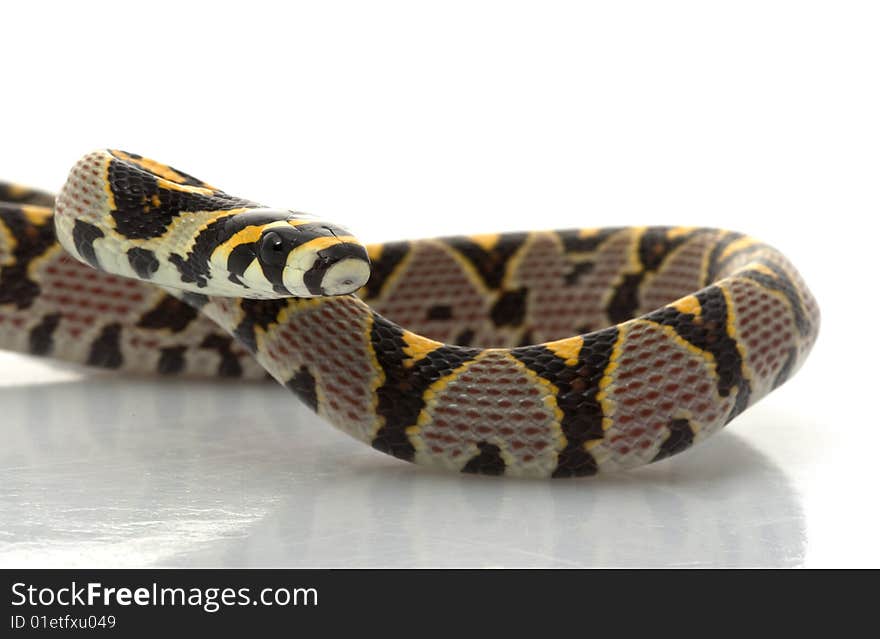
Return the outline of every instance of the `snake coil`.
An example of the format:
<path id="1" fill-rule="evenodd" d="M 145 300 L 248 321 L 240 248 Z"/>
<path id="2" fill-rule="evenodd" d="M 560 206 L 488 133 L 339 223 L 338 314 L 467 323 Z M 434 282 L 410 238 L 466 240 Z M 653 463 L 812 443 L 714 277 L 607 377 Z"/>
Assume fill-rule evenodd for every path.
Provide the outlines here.
<path id="1" fill-rule="evenodd" d="M 786 380 L 801 366 L 815 341 L 819 326 L 819 307 L 794 267 L 777 250 L 740 233 L 707 228 L 629 227 L 462 236 L 364 246 L 344 228 L 318 218 L 233 197 L 181 171 L 129 152 L 97 151 L 78 161 L 58 197 L 13 185 L 0 185 L 0 347 L 123 371 L 255 379 L 271 375 L 322 416 L 348 434 L 402 460 L 458 471 L 533 477 L 570 477 L 636 467 L 680 452 L 705 439 Z"/>

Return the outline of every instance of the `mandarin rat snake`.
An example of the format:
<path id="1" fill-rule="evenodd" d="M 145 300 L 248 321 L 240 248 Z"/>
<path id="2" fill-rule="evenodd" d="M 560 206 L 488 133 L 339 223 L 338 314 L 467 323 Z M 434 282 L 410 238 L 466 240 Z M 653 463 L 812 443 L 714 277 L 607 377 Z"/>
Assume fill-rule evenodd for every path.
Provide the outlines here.
<path id="1" fill-rule="evenodd" d="M 743 234 L 709 228 L 629 227 L 462 236 L 364 246 L 344 228 L 307 214 L 272 208 L 229 195 L 181 171 L 129 152 L 97 151 L 79 160 L 58 196 L 12 185 L 0 186 L 0 347 L 123 371 L 247 378 L 272 376 L 333 425 L 377 449 L 407 461 L 464 472 L 540 477 L 569 477 L 635 467 L 673 455 L 708 437 L 798 370 L 817 339 L 819 307 L 792 265 L 776 250 Z"/>

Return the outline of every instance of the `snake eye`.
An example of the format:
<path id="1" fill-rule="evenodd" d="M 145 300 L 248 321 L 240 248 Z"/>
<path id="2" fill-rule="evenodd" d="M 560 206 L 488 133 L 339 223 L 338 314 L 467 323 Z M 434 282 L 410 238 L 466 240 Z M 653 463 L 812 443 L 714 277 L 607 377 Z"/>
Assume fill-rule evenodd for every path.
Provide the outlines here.
<path id="1" fill-rule="evenodd" d="M 283 239 L 277 232 L 269 231 L 263 235 L 260 241 L 259 252 L 259 258 L 262 263 L 270 265 L 278 265 L 284 262 L 286 258 L 286 253 Z"/>

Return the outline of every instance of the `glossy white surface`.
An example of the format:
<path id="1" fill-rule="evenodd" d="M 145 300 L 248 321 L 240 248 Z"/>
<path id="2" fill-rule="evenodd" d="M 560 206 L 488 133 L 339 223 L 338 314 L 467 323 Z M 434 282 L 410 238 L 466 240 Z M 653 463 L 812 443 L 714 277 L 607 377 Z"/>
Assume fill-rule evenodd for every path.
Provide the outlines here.
<path id="1" fill-rule="evenodd" d="M 276 384 L 205 383 L 121 378 L 4 353 L 0 358 L 0 405 L 3 409 L 0 461 L 0 566 L 489 566 L 798 566 L 877 559 L 872 540 L 855 531 L 848 539 L 828 532 L 856 529 L 864 511 L 844 521 L 838 499 L 858 501 L 858 471 L 828 458 L 838 452 L 819 436 L 829 425 L 809 407 L 797 407 L 793 385 L 745 414 L 724 433 L 685 454 L 634 472 L 587 480 L 536 482 L 437 474 L 393 460 L 335 432 Z"/>
<path id="2" fill-rule="evenodd" d="M 347 226 L 365 241 L 532 228 L 642 224 L 713 226 L 745 231 L 780 248 L 800 269 L 823 309 L 823 327 L 814 353 L 793 379 L 698 449 L 630 474 L 581 481 L 529 482 L 442 475 L 411 467 L 351 441 L 313 416 L 280 387 L 129 379 L 0 353 L 0 566 L 561 566 L 666 565 L 880 566 L 878 360 L 878 283 L 880 100 L 877 3 L 796 1 L 571 3 L 449 2 L 212 3 L 208 14 L 199 3 L 153 0 L 150 9 L 118 2 L 74 3 L 11 3 L 0 50 L 4 66 L 0 177 L 56 190 L 77 158 L 96 147 L 119 147 L 170 163 L 240 196 L 313 213 Z"/>

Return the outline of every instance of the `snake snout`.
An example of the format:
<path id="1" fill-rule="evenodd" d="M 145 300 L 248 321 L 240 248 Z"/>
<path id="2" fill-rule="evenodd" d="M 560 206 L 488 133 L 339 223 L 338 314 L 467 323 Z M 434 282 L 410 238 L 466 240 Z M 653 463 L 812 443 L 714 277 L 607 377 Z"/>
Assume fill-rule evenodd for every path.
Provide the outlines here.
<path id="1" fill-rule="evenodd" d="M 370 263 L 365 247 L 357 242 L 341 239 L 317 250 L 305 254 L 295 251 L 290 254 L 285 272 L 285 285 L 296 295 L 307 297 L 314 296 L 332 296 L 353 293 L 366 284 L 370 276 Z"/>
<path id="2" fill-rule="evenodd" d="M 320 255 L 313 266 L 304 277 L 304 282 L 312 293 L 319 289 L 321 295 L 342 295 L 354 292 L 367 283 L 370 275 L 370 265 L 364 247 L 360 245 L 346 243 L 337 245 L 326 251 L 330 255 Z"/>

